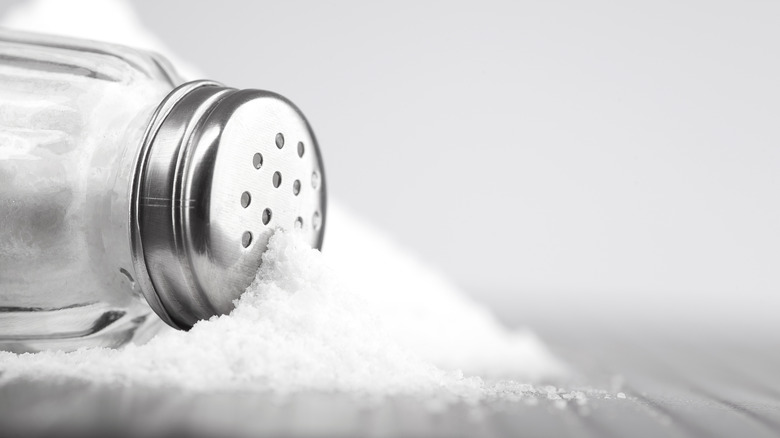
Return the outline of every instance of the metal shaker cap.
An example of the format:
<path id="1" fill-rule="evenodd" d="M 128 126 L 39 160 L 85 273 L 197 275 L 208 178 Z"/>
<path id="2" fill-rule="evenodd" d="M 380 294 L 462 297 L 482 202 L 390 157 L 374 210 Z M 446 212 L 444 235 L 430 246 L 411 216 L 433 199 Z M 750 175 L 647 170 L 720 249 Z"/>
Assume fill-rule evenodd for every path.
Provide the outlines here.
<path id="1" fill-rule="evenodd" d="M 316 249 L 322 245 L 326 211 L 326 195 L 322 161 L 315 137 L 306 119 L 292 103 L 277 94 L 258 90 L 236 90 L 207 80 L 186 83 L 172 91 L 158 108 L 147 130 L 136 165 L 131 206 L 131 230 L 135 268 L 142 291 L 153 310 L 172 327 L 188 329 L 199 320 L 231 312 L 233 303 L 252 282 L 259 268 L 271 234 L 277 229 L 296 230 Z"/>

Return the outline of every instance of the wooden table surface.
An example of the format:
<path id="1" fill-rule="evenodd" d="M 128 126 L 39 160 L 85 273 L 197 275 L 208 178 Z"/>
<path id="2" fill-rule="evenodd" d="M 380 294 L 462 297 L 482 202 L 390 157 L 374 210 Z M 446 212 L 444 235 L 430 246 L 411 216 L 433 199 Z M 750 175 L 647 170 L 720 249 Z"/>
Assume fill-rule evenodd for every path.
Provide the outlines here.
<path id="1" fill-rule="evenodd" d="M 767 333 L 729 337 L 707 336 L 621 334 L 619 330 L 606 331 L 568 330 L 545 335 L 556 352 L 573 366 L 576 375 L 562 386 L 604 389 L 611 397 L 591 395 L 584 405 L 569 402 L 565 408 L 541 396 L 538 402 L 495 400 L 472 405 L 460 401 L 437 411 L 424 400 L 400 396 L 372 404 L 339 394 L 301 394 L 282 400 L 269 394 L 245 392 L 195 394 L 172 390 L 147 389 L 134 387 L 111 388 L 76 382 L 8 382 L 0 387 L 0 425 L 5 434 L 21 436 L 419 436 L 640 437 L 780 437 L 780 337 Z M 625 399 L 613 397 L 619 391 L 627 394 Z"/>

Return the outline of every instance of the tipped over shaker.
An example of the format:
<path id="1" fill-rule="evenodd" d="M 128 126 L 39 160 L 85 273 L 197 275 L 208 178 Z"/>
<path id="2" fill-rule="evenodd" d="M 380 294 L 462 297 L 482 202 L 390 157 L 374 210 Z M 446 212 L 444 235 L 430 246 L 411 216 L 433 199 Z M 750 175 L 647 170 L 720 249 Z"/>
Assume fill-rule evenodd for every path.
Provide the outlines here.
<path id="1" fill-rule="evenodd" d="M 277 229 L 294 230 L 316 249 L 322 245 L 326 213 L 326 193 L 322 161 L 315 135 L 302 113 L 288 99 L 268 91 L 231 88 L 210 80 L 184 82 L 164 58 L 149 52 L 111 44 L 4 30 L 0 31 L 0 349 L 20 352 L 47 349 L 70 350 L 85 346 L 115 347 L 150 336 L 159 320 L 179 329 L 190 329 L 197 321 L 230 312 L 234 302 L 254 279 L 271 235 Z"/>

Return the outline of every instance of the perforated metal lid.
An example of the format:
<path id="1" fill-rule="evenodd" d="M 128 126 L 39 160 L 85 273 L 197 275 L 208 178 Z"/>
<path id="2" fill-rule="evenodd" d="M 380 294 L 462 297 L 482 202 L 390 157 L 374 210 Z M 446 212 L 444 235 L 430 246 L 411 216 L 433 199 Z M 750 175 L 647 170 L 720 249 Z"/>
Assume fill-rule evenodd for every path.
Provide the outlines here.
<path id="1" fill-rule="evenodd" d="M 175 328 L 189 329 L 196 321 L 232 311 L 233 303 L 254 279 L 270 236 L 275 229 L 297 230 L 314 248 L 322 245 L 326 211 L 326 195 L 322 161 L 314 134 L 301 112 L 285 98 L 267 91 L 231 89 L 213 82 L 199 81 L 185 84 L 173 91 L 158 108 L 147 131 L 136 169 L 131 210 L 131 225 L 136 273 L 147 301 L 159 316 Z"/>

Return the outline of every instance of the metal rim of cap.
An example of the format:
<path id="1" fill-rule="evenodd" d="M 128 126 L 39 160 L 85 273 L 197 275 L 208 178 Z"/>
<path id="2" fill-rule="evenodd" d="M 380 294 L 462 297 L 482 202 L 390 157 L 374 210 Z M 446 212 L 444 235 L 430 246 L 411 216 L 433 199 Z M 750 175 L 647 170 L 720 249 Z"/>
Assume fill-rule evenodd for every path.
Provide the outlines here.
<path id="1" fill-rule="evenodd" d="M 218 232 L 222 221 L 231 222 L 236 214 L 213 215 L 208 213 L 206 218 L 190 217 L 193 204 L 201 205 L 219 201 L 220 194 L 212 194 L 216 189 L 205 187 L 209 194 L 204 195 L 188 181 L 189 172 L 197 172 L 196 183 L 202 179 L 213 185 L 213 173 L 219 171 L 217 154 L 223 133 L 235 111 L 249 105 L 269 105 L 281 108 L 300 130 L 310 144 L 306 149 L 313 154 L 308 158 L 319 175 L 321 189 L 306 199 L 294 199 L 300 209 L 314 205 L 323 222 L 316 231 L 308 231 L 312 246 L 320 249 L 324 235 L 326 211 L 326 196 L 324 171 L 318 145 L 306 120 L 294 105 L 280 96 L 257 90 L 237 90 L 212 81 L 194 81 L 179 86 L 166 97 L 153 114 L 137 157 L 132 186 L 130 221 L 132 257 L 139 285 L 150 307 L 170 326 L 186 330 L 199 320 L 229 312 L 231 304 L 253 279 L 246 274 L 252 269 L 257 270 L 271 229 L 257 235 L 250 249 L 241 248 L 221 259 L 226 245 L 218 236 L 210 241 L 201 235 Z M 245 119 L 233 124 L 230 132 L 248 136 L 251 130 L 243 128 Z M 229 148 L 223 155 L 244 147 L 235 145 L 241 136 L 234 135 L 225 140 Z M 274 218 L 300 214 L 295 208 L 280 209 Z M 225 279 L 225 290 L 211 279 L 213 267 L 215 279 Z M 269 197 L 279 196 L 274 191 Z M 215 267 L 208 265 L 216 260 Z"/>

